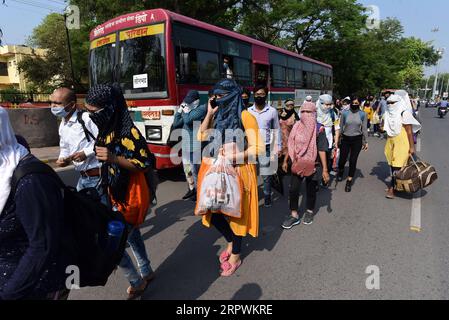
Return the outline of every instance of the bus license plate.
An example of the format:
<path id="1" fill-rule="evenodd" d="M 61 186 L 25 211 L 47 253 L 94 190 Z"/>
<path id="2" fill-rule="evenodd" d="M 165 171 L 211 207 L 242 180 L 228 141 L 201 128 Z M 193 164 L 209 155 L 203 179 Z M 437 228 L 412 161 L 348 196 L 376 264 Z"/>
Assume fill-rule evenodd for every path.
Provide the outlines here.
<path id="1" fill-rule="evenodd" d="M 145 120 L 160 120 L 161 116 L 161 115 L 160 111 L 143 111 L 142 114 L 142 118 Z"/>

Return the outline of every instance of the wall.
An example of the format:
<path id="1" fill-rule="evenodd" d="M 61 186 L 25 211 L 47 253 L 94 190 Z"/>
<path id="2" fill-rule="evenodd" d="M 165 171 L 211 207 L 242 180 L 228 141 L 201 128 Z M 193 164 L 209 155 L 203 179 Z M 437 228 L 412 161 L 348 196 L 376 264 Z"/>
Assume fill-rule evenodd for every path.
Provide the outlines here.
<path id="1" fill-rule="evenodd" d="M 56 117 L 51 113 L 50 108 L 38 108 L 36 109 L 7 109 L 13 129 L 14 129 L 15 133 L 24 137 L 32 148 L 48 147 L 59 145 L 58 122 Z"/>

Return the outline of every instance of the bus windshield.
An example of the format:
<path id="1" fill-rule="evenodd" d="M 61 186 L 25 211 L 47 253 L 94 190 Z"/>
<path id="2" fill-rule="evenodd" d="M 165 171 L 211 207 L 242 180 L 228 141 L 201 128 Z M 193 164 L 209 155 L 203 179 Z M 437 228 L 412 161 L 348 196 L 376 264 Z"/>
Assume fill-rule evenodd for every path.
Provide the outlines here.
<path id="1" fill-rule="evenodd" d="M 166 57 L 164 35 L 164 24 L 149 26 L 120 32 L 119 63 L 119 81 L 126 98 L 136 99 L 143 98 L 165 98 L 168 96 L 167 89 L 166 64 Z"/>
<path id="2" fill-rule="evenodd" d="M 109 43 L 111 44 L 104 45 L 91 50 L 89 58 L 91 85 L 110 83 L 113 81 L 113 68 L 115 59 L 116 45 L 115 43 Z"/>

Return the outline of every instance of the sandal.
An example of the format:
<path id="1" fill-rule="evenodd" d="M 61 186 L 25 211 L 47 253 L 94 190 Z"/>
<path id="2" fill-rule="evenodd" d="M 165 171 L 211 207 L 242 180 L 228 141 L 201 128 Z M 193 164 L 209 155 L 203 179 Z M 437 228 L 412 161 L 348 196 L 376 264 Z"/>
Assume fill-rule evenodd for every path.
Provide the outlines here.
<path id="1" fill-rule="evenodd" d="M 145 280 L 144 281 L 144 286 L 140 288 L 135 288 L 129 287 L 127 290 L 128 295 L 127 300 L 134 300 L 142 296 L 146 290 L 148 286 L 149 282 Z"/>
<path id="2" fill-rule="evenodd" d="M 222 269 L 221 276 L 225 277 L 229 277 L 233 275 L 240 266 L 241 266 L 242 262 L 240 259 L 238 263 L 237 261 L 237 264 L 233 265 L 229 262 L 228 261 L 223 263 L 221 266 Z"/>
<path id="3" fill-rule="evenodd" d="M 231 255 L 227 250 L 225 250 L 220 254 L 219 259 L 220 264 L 224 264 L 223 263 L 228 261 Z"/>

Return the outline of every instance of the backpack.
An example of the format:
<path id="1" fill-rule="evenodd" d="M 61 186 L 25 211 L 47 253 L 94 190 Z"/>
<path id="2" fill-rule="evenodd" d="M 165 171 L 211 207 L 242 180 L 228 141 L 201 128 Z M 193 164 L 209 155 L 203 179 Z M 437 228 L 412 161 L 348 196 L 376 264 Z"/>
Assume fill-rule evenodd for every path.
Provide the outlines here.
<path id="1" fill-rule="evenodd" d="M 85 134 L 87 141 L 90 142 L 92 138 L 95 142 L 96 138 L 87 128 L 85 124 L 85 122 L 82 118 L 82 116 L 84 112 L 80 111 L 78 111 L 77 116 L 77 120 L 81 125 Z"/>
<path id="2" fill-rule="evenodd" d="M 342 114 L 342 120 L 341 127 L 343 130 L 346 124 L 347 117 L 349 113 L 349 111 L 344 111 Z M 358 112 L 362 123 L 363 125 L 363 121 L 364 123 L 366 117 L 366 113 L 365 112 L 360 110 L 359 112 Z"/>
<path id="3" fill-rule="evenodd" d="M 51 176 L 63 191 L 64 211 L 64 238 L 63 249 L 68 256 L 71 263 L 79 268 L 80 274 L 80 280 L 79 287 L 96 286 L 104 286 L 112 272 L 116 269 L 122 258 L 126 247 L 128 232 L 126 226 L 115 252 L 106 250 L 108 237 L 107 230 L 108 223 L 112 221 L 119 221 L 126 225 L 125 221 L 121 213 L 112 210 L 102 203 L 96 188 L 90 188 L 77 192 L 75 188 L 66 186 L 52 168 L 40 161 L 18 167 L 13 174 L 11 185 L 11 192 L 13 197 L 20 179 L 30 174 L 36 173 Z"/>

